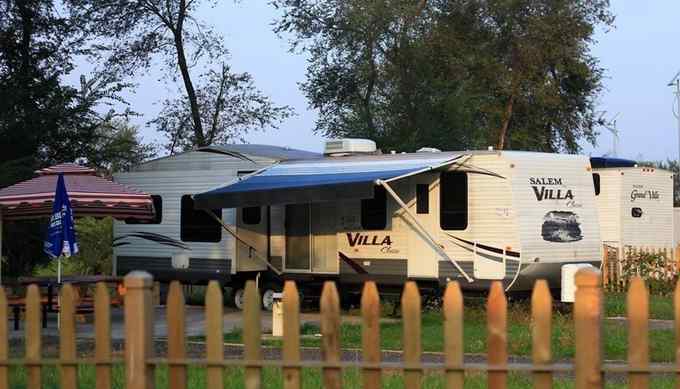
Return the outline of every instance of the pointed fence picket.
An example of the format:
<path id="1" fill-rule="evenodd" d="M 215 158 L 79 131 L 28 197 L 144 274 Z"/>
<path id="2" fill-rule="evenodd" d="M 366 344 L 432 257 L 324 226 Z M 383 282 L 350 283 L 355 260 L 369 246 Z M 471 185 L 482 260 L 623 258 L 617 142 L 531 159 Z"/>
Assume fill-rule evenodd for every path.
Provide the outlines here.
<path id="1" fill-rule="evenodd" d="M 377 285 L 371 281 L 364 285 L 361 301 L 363 355 L 361 359 L 342 360 L 339 294 L 333 281 L 325 283 L 320 300 L 322 360 L 303 360 L 300 345 L 300 298 L 295 282 L 285 282 L 283 297 L 284 336 L 281 359 L 265 359 L 261 345 L 262 340 L 260 300 L 256 282 L 246 282 L 243 321 L 244 354 L 242 359 L 224 359 L 222 289 L 218 282 L 211 282 L 207 289 L 205 305 L 206 325 L 206 354 L 204 358 L 187 357 L 182 286 L 175 282 L 170 285 L 167 301 L 167 357 L 153 357 L 153 280 L 149 274 L 134 271 L 125 278 L 125 359 L 113 359 L 111 350 L 110 299 L 106 285 L 98 284 L 95 293 L 95 358 L 77 358 L 74 291 L 70 285 L 63 286 L 60 299 L 60 337 L 59 358 L 44 358 L 41 354 L 41 303 L 38 287 L 29 285 L 25 300 L 25 358 L 11 359 L 8 347 L 7 320 L 0 322 L 0 389 L 10 388 L 10 373 L 12 366 L 25 366 L 27 375 L 26 388 L 40 389 L 43 365 L 59 368 L 60 388 L 78 388 L 78 369 L 80 365 L 94 365 L 97 377 L 94 385 L 99 389 L 110 389 L 112 385 L 112 365 L 123 364 L 125 369 L 125 389 L 153 389 L 155 385 L 155 366 L 167 366 L 168 386 L 173 389 L 188 388 L 187 376 L 189 367 L 205 368 L 207 387 L 224 387 L 226 375 L 236 371 L 225 367 L 244 368 L 245 387 L 253 389 L 262 388 L 262 368 L 281 368 L 285 389 L 301 389 L 302 369 L 308 368 L 321 370 L 323 387 L 343 388 L 343 370 L 358 369 L 363 387 L 372 389 L 381 387 L 384 370 L 402 371 L 405 387 L 413 389 L 421 388 L 426 371 L 439 371 L 447 389 L 462 388 L 467 373 L 487 373 L 489 388 L 506 388 L 509 373 L 516 372 L 533 375 L 534 387 L 543 389 L 552 387 L 554 373 L 573 373 L 576 388 L 602 388 L 605 372 L 627 373 L 630 388 L 649 388 L 650 373 L 674 374 L 680 380 L 680 283 L 675 292 L 676 364 L 651 364 L 649 360 L 649 294 L 642 279 L 638 277 L 631 278 L 627 295 L 629 330 L 628 364 L 603 363 L 602 342 L 603 295 L 601 274 L 595 270 L 581 270 L 576 275 L 577 291 L 573 310 L 575 331 L 575 355 L 573 363 L 554 363 L 551 352 L 552 300 L 547 282 L 537 281 L 531 299 L 532 363 L 516 363 L 508 360 L 507 329 L 507 301 L 501 282 L 492 282 L 487 302 L 487 363 L 469 362 L 464 359 L 464 305 L 460 286 L 456 281 L 449 282 L 444 293 L 442 309 L 443 331 L 442 336 L 444 356 L 442 362 L 423 362 L 421 339 L 421 297 L 416 282 L 406 282 L 402 296 L 403 361 L 398 362 L 383 361 L 380 347 L 380 302 Z M 0 314 L 7 318 L 7 297 L 0 287 Z"/>

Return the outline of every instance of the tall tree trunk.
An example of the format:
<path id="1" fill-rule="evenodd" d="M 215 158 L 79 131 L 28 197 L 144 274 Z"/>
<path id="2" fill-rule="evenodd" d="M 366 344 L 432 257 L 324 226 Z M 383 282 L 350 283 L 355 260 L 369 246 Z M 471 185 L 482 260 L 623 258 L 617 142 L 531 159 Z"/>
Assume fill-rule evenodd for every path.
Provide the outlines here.
<path id="1" fill-rule="evenodd" d="M 207 146 L 206 142 L 206 138 L 204 133 L 196 94 L 190 75 L 185 53 L 182 36 L 184 19 L 186 15 L 186 5 L 184 0 L 182 0 L 180 4 L 176 30 L 173 31 L 178 63 L 191 109 L 191 115 L 193 123 L 195 140 L 195 146 Z"/>
<path id="2" fill-rule="evenodd" d="M 510 97 L 506 105 L 506 107 L 501 124 L 501 126 L 498 132 L 498 137 L 496 149 L 499 150 L 503 150 L 505 146 L 505 141 L 507 134 L 507 132 L 512 115 L 515 98 L 515 93 L 513 92 Z"/>

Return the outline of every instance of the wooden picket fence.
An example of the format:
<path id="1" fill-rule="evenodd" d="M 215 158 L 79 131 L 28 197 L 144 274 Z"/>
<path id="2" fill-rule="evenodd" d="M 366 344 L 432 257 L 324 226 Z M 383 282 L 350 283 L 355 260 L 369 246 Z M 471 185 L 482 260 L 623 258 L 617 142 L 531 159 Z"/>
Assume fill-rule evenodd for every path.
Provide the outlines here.
<path id="1" fill-rule="evenodd" d="M 208 388 L 223 388 L 227 366 L 245 369 L 245 388 L 255 389 L 262 387 L 262 368 L 281 367 L 285 389 L 301 388 L 301 368 L 321 368 L 324 388 L 342 388 L 343 369 L 353 368 L 362 371 L 364 388 L 380 388 L 384 370 L 402 370 L 405 388 L 420 389 L 423 375 L 431 370 L 441 372 L 448 388 L 462 388 L 467 372 L 487 373 L 489 388 L 505 388 L 509 372 L 520 372 L 533 375 L 535 388 L 551 388 L 554 373 L 573 373 L 576 388 L 602 388 L 605 372 L 628 374 L 631 388 L 648 388 L 651 373 L 671 373 L 680 376 L 680 368 L 675 364 L 650 364 L 648 333 L 648 294 L 642 279 L 634 278 L 628 292 L 629 320 L 628 364 L 603 364 L 602 343 L 603 298 L 600 273 L 595 270 L 581 270 L 576 277 L 577 288 L 574 308 L 575 356 L 573 363 L 553 363 L 551 349 L 552 299 L 546 281 L 537 281 L 532 295 L 532 363 L 509 362 L 507 346 L 507 304 L 502 285 L 495 282 L 490 289 L 487 306 L 488 354 L 487 363 L 473 363 L 464 361 L 463 298 L 457 282 L 448 283 L 443 300 L 443 339 L 445 359 L 442 363 L 421 362 L 421 299 L 415 282 L 407 282 L 401 299 L 403 322 L 403 361 L 388 362 L 381 360 L 380 339 L 380 302 L 375 282 L 366 282 L 361 300 L 363 361 L 341 360 L 339 297 L 334 282 L 325 283 L 320 301 L 322 345 L 322 360 L 302 360 L 300 348 L 300 300 L 294 282 L 285 282 L 283 302 L 284 316 L 282 360 L 265 360 L 262 353 L 259 300 L 255 282 L 247 282 L 243 318 L 244 357 L 240 359 L 224 359 L 223 339 L 223 309 L 221 288 L 215 281 L 208 286 L 205 304 L 206 314 L 206 358 L 188 358 L 185 343 L 184 300 L 179 283 L 171 284 L 167 304 L 167 358 L 154 357 L 153 343 L 153 288 L 151 276 L 143 272 L 134 272 L 125 277 L 125 358 L 113 358 L 111 352 L 109 295 L 105 285 L 97 285 L 95 319 L 96 335 L 94 359 L 81 359 L 76 354 L 76 338 L 73 303 L 73 289 L 67 284 L 62 291 L 62 300 L 59 359 L 42 359 L 41 352 L 40 302 L 37 287 L 28 287 L 25 337 L 26 351 L 24 359 L 9 359 L 7 320 L 0 320 L 0 389 L 9 388 L 8 368 L 23 365 L 27 370 L 27 388 L 41 388 L 41 368 L 54 365 L 60 369 L 61 389 L 75 389 L 78 385 L 78 366 L 87 364 L 96 366 L 96 389 L 111 389 L 113 364 L 124 364 L 126 389 L 153 389 L 156 366 L 168 366 L 168 382 L 171 389 L 187 389 L 187 369 L 193 365 L 205 368 Z M 0 317 L 7 317 L 6 296 L 0 288 Z M 680 327 L 676 326 L 676 349 L 680 357 Z M 676 323 L 680 323 L 680 306 L 676 305 Z M 680 286 L 675 293 L 676 302 L 680 301 Z"/>
<path id="2" fill-rule="evenodd" d="M 631 279 L 631 274 L 627 274 L 625 267 L 625 262 L 635 258 L 639 255 L 644 254 L 654 254 L 663 259 L 662 263 L 648 276 L 656 279 L 675 280 L 680 269 L 680 245 L 674 248 L 670 247 L 640 247 L 628 246 L 620 247 L 616 244 L 608 244 L 603 244 L 602 261 L 602 267 L 603 285 L 605 289 L 615 291 L 625 291 Z"/>

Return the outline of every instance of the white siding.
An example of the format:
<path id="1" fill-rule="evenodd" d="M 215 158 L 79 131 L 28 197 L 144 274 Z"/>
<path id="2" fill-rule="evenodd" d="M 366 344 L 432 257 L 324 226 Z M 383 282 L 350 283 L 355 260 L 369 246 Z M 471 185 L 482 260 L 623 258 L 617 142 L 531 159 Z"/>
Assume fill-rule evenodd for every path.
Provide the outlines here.
<path id="1" fill-rule="evenodd" d="M 594 261 L 600 261 L 601 244 L 597 208 L 595 201 L 594 190 L 588 157 L 575 155 L 511 152 L 503 153 L 514 166 L 512 170 L 513 208 L 518 217 L 522 259 L 524 263 L 532 262 L 547 263 Z M 551 218 L 551 212 L 557 212 L 563 215 L 570 215 L 576 219 L 581 238 L 571 241 L 556 242 L 545 239 L 543 231 L 545 221 Z M 534 190 L 553 190 L 553 198 L 543 198 L 540 202 Z M 558 180 L 558 183 L 533 185 L 532 180 Z M 557 198 L 557 190 L 562 198 Z M 572 196 L 566 195 L 569 190 Z"/>
<path id="2" fill-rule="evenodd" d="M 672 175 L 669 171 L 639 167 L 628 168 L 606 168 L 594 170 L 601 175 L 601 191 L 598 201 L 602 239 L 605 243 L 623 246 L 632 246 L 656 248 L 670 248 L 676 244 L 673 228 L 673 184 Z M 634 207 L 640 208 L 643 212 L 640 218 L 632 218 L 632 211 Z M 631 197 L 634 191 L 640 193 L 646 193 L 644 197 Z"/>
<path id="3" fill-rule="evenodd" d="M 623 174 L 620 203 L 621 208 L 622 240 L 623 244 L 640 247 L 669 248 L 673 245 L 673 182 L 671 173 L 663 170 L 644 168 L 629 168 L 622 170 Z M 643 217 L 635 218 L 631 214 L 634 207 L 641 208 Z M 633 190 L 645 197 L 636 197 L 632 195 Z"/>
<path id="4" fill-rule="evenodd" d="M 680 207 L 676 207 L 673 211 L 674 219 L 673 223 L 674 229 L 674 247 L 676 247 L 677 248 L 680 243 Z"/>
<path id="5" fill-rule="evenodd" d="M 618 245 L 621 239 L 622 228 L 621 223 L 621 209 L 620 204 L 622 180 L 621 172 L 617 169 L 594 169 L 593 173 L 600 174 L 600 194 L 596 197 L 600 224 L 601 238 L 604 243 Z"/>
<path id="6" fill-rule="evenodd" d="M 159 159 L 140 165 L 131 172 L 115 174 L 115 180 L 148 193 L 162 196 L 163 206 L 161 223 L 156 225 L 134 224 L 126 224 L 122 222 L 114 222 L 114 238 L 134 232 L 146 232 L 164 235 L 173 239 L 180 240 L 180 227 L 181 197 L 188 194 L 192 195 L 225 185 L 234 180 L 238 171 L 250 171 L 262 168 L 265 164 L 257 164 L 224 155 L 201 152 L 189 152 Z M 184 250 L 142 239 L 129 237 L 125 240 L 131 243 L 114 249 L 114 256 L 157 257 L 170 257 Z M 222 230 L 222 239 L 219 243 L 185 242 L 190 248 L 188 255 L 192 258 L 227 259 L 234 259 L 234 239 L 226 232 Z M 233 209 L 224 209 L 222 215 L 223 220 L 229 225 L 234 226 L 235 217 Z"/>
<path id="7" fill-rule="evenodd" d="M 447 253 L 453 260 L 470 262 L 474 260 L 475 256 L 469 245 L 456 240 L 453 236 L 469 241 L 503 250 L 520 251 L 520 243 L 516 224 L 517 216 L 517 209 L 513 208 L 511 184 L 513 179 L 509 161 L 500 153 L 483 155 L 475 155 L 465 162 L 465 167 L 458 170 L 468 171 L 468 228 L 461 231 L 443 231 L 440 227 L 439 183 L 437 180 L 435 200 L 433 204 L 435 223 L 439 240 Z"/>

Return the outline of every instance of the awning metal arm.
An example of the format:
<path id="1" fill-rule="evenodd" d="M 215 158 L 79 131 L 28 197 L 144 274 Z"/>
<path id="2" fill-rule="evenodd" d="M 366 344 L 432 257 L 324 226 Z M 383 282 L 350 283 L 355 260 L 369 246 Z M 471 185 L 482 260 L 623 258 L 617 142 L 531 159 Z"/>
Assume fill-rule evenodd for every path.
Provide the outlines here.
<path id="1" fill-rule="evenodd" d="M 272 164 L 261 168 L 241 176 L 237 176 L 234 180 L 230 181 L 226 186 L 232 185 L 236 183 L 240 182 L 255 175 L 257 175 L 263 172 L 264 171 L 269 169 L 280 163 L 278 161 L 273 163 Z M 225 186 L 224 184 L 221 184 L 217 186 L 209 189 L 206 191 L 209 191 L 221 188 Z M 192 194 L 192 198 L 194 197 Z"/>
<path id="2" fill-rule="evenodd" d="M 427 239 L 434 249 L 444 258 L 451 262 L 461 274 L 465 277 L 468 282 L 474 282 L 474 279 L 469 276 L 456 261 L 449 257 L 446 253 L 437 243 L 420 222 L 403 201 L 389 185 L 386 181 L 380 180 L 376 180 L 375 183 L 384 187 L 385 189 L 399 205 L 411 218 L 420 231 Z"/>
<path id="3" fill-rule="evenodd" d="M 254 258 L 261 262 L 274 272 L 279 276 L 283 273 L 262 257 L 256 249 L 238 236 L 238 234 L 234 231 L 220 218 L 211 210 L 205 210 L 206 214 L 207 213 L 223 227 L 223 229 L 233 236 L 237 241 L 247 246 L 250 252 L 254 254 Z"/>
<path id="4" fill-rule="evenodd" d="M 435 170 L 440 168 L 446 166 L 456 163 L 463 163 L 472 156 L 470 155 L 462 155 L 436 165 L 430 166 L 408 173 L 395 177 L 388 179 L 382 181 L 388 183 L 412 176 L 420 174 L 429 171 Z M 460 162 L 457 162 L 461 159 L 464 159 Z"/>

